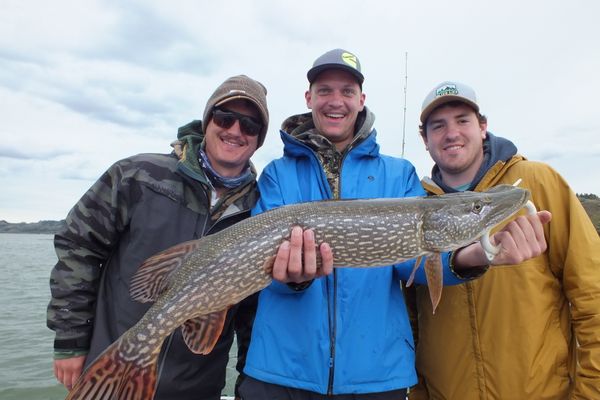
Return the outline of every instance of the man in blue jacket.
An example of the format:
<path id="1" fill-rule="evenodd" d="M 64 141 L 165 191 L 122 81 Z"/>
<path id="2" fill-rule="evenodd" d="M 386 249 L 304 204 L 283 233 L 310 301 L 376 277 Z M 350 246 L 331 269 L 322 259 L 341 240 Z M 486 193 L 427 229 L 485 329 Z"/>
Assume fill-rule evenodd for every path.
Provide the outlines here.
<path id="1" fill-rule="evenodd" d="M 384 268 L 317 270 L 314 261 L 314 235 L 295 227 L 290 241 L 280 247 L 273 274 L 275 281 L 261 292 L 245 372 L 249 376 L 239 388 L 244 400 L 273 399 L 405 399 L 407 387 L 416 383 L 413 340 L 399 281 L 409 277 L 414 261 Z M 325 199 L 400 197 L 425 195 L 413 165 L 405 160 L 380 154 L 373 125 L 375 115 L 364 106 L 365 95 L 362 91 L 363 78 L 358 57 L 344 50 L 335 48 L 319 57 L 307 74 L 310 85 L 305 97 L 310 113 L 289 117 L 282 125 L 281 136 L 284 143 L 284 156 L 270 163 L 259 178 L 261 197 L 252 213 L 257 213 L 286 204 Z M 448 254 L 443 255 L 445 284 L 460 283 L 465 276 L 474 277 L 484 272 L 487 266 L 485 255 L 478 244 L 457 251 L 454 259 L 456 266 L 475 267 L 464 271 L 449 272 Z M 531 228 L 541 230 L 541 221 L 532 217 Z M 322 245 L 321 252 L 330 256 L 329 249 Z M 422 274 L 417 280 L 424 281 Z"/>

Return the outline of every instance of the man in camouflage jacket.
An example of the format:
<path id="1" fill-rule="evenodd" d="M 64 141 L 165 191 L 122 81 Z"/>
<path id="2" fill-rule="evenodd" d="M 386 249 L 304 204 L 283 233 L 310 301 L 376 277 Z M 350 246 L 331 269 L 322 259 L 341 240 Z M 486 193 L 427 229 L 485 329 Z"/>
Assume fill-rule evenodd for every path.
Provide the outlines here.
<path id="1" fill-rule="evenodd" d="M 50 286 L 52 295 L 48 308 L 47 326 L 56 332 L 54 369 L 57 379 L 70 389 L 86 366 L 123 333 L 137 322 L 151 305 L 132 301 L 129 294 L 130 279 L 144 260 L 156 253 L 178 243 L 216 232 L 249 216 L 251 209 L 257 200 L 256 173 L 249 159 L 264 141 L 268 125 L 266 89 L 258 82 L 242 75 L 230 78 L 217 88 L 207 103 L 202 121 L 194 121 L 180 128 L 172 154 L 141 154 L 115 162 L 83 196 L 68 214 L 65 228 L 55 235 L 55 246 L 58 262 L 51 272 Z M 187 348 L 178 329 L 166 342 L 160 356 L 156 399 L 218 399 L 225 382 L 225 371 L 235 326 L 240 328 L 237 333 L 241 349 L 246 349 L 252 320 L 255 312 L 255 299 L 249 298 L 238 307 L 230 309 L 221 337 L 211 353 L 205 356 L 194 354 Z M 239 372 L 243 367 L 245 353 L 240 355 Z"/>

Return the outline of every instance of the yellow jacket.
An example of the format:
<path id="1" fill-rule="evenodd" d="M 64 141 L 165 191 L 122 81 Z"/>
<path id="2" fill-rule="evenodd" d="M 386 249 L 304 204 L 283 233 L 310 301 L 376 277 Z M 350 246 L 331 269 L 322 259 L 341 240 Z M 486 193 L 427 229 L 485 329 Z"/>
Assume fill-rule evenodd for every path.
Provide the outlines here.
<path id="1" fill-rule="evenodd" d="M 529 189 L 538 210 L 550 210 L 553 220 L 544 227 L 548 250 L 542 255 L 516 266 L 494 266 L 481 278 L 458 286 L 444 287 L 441 302 L 433 316 L 427 286 L 407 290 L 408 303 L 413 312 L 418 308 L 418 324 L 415 328 L 417 367 L 421 383 L 411 390 L 410 399 L 494 400 L 499 399 L 600 399 L 600 238 L 576 196 L 561 176 L 546 164 L 529 161 L 517 154 L 507 162 L 499 161 L 485 174 L 475 189 L 481 191 L 501 183 L 512 184 L 522 177 L 520 186 Z M 430 194 L 440 194 L 442 189 L 426 178 L 422 183 Z"/>

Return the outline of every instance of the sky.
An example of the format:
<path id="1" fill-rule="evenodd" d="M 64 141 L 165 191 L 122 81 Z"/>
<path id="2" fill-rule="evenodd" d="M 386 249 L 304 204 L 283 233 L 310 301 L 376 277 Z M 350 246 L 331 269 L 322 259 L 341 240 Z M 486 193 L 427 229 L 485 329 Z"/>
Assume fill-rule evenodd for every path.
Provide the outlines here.
<path id="1" fill-rule="evenodd" d="M 359 56 L 365 80 L 366 105 L 375 113 L 377 136 L 383 153 L 410 159 L 420 176 L 429 175 L 433 164 L 418 134 L 418 119 L 423 99 L 437 83 L 447 80 L 461 81 L 475 88 L 482 112 L 488 117 L 488 130 L 511 139 L 526 158 L 548 163 L 562 175 L 577 193 L 600 193 L 600 114 L 597 109 L 600 93 L 600 23 L 600 3 L 596 0 L 504 0 L 405 1 L 325 0 L 284 1 L 117 0 L 0 0 L 0 219 L 15 223 L 63 219 L 80 197 L 111 164 L 130 155 L 147 152 L 169 153 L 178 127 L 201 117 L 206 101 L 216 87 L 231 75 L 246 74 L 267 86 L 271 125 L 264 146 L 256 152 L 252 160 L 259 171 L 271 160 L 283 154 L 278 129 L 287 116 L 308 111 L 303 97 L 308 85 L 305 74 L 319 54 L 340 47 Z"/>

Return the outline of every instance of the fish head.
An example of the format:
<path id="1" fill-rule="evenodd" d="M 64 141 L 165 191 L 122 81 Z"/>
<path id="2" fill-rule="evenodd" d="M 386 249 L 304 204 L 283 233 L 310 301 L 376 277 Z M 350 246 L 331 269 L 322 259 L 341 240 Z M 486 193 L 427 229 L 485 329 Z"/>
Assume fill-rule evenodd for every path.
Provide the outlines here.
<path id="1" fill-rule="evenodd" d="M 467 245 L 477 240 L 495 226 L 512 216 L 525 206 L 530 197 L 529 190 L 509 185 L 500 185 L 483 192 L 460 192 L 428 197 L 425 206 L 427 210 L 423 214 L 422 228 L 423 236 L 423 248 L 433 252 L 440 252 L 454 250 Z"/>

